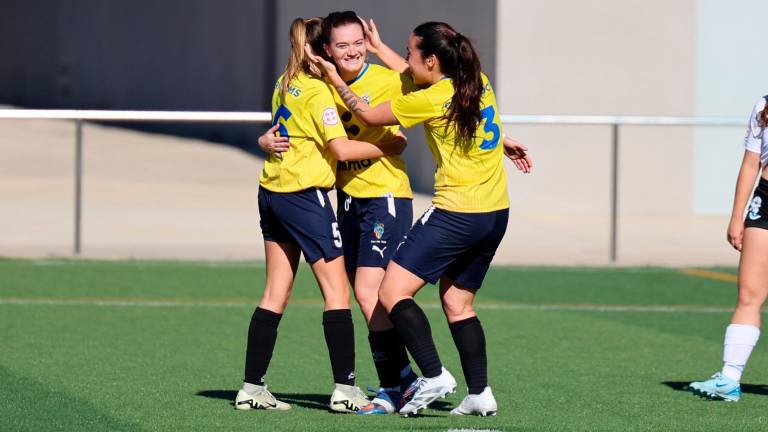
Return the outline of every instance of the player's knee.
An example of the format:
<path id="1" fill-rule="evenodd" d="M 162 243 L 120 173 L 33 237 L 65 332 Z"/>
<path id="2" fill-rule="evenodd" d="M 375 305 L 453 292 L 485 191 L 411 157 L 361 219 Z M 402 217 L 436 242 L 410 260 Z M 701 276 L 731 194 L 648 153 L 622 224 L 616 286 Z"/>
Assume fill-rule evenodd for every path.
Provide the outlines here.
<path id="1" fill-rule="evenodd" d="M 442 298 L 442 304 L 443 310 L 447 319 L 452 322 L 458 319 L 466 318 L 475 315 L 475 312 L 471 303 L 466 302 L 464 299 L 460 299 Z"/>
<path id="2" fill-rule="evenodd" d="M 760 308 L 765 301 L 768 291 L 763 287 L 753 283 L 746 282 L 742 282 L 739 287 L 738 304 L 739 307 L 755 308 L 755 307 Z"/>
<path id="3" fill-rule="evenodd" d="M 381 288 L 378 293 L 378 300 L 383 306 L 388 313 L 393 308 L 397 301 L 403 297 L 399 291 L 395 289 L 389 289 L 385 287 Z"/>
<path id="4" fill-rule="evenodd" d="M 361 307 L 372 310 L 375 306 L 379 300 L 378 295 L 378 286 L 373 287 L 371 286 L 365 286 L 357 285 L 354 290 L 356 298 Z"/>
<path id="5" fill-rule="evenodd" d="M 287 306 L 291 293 L 292 287 L 278 289 L 267 286 L 265 289 L 262 299 L 260 303 L 260 307 L 268 309 L 275 312 L 282 313 Z"/>
<path id="6" fill-rule="evenodd" d="M 344 309 L 349 308 L 350 300 L 350 291 L 349 286 L 344 279 L 344 281 L 325 281 L 320 284 L 326 310 L 337 309 Z"/>

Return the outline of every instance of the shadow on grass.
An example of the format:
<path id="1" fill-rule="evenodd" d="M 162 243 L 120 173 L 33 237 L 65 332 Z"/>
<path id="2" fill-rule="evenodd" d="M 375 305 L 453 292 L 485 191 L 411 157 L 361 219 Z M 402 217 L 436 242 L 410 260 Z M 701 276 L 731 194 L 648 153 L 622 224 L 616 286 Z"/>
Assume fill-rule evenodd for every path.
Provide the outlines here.
<path id="1" fill-rule="evenodd" d="M 285 393 L 276 393 L 272 393 L 277 399 L 292 405 L 310 409 L 316 409 L 326 411 L 330 411 L 328 406 L 330 394 Z M 231 406 L 234 406 L 234 400 L 237 394 L 237 390 L 202 390 L 195 395 L 215 399 L 221 399 L 229 401 Z M 430 405 L 430 409 L 441 411 L 450 411 L 452 405 L 448 402 L 437 400 Z M 419 417 L 430 417 L 430 415 L 420 414 Z"/>
<path id="2" fill-rule="evenodd" d="M 741 384 L 741 392 L 744 393 L 762 395 L 768 395 L 768 385 L 760 384 Z M 661 383 L 669 387 L 674 390 L 679 391 L 689 391 L 689 381 L 665 381 Z"/>
<path id="3" fill-rule="evenodd" d="M 234 400 L 237 394 L 236 390 L 202 390 L 195 394 L 198 396 L 215 399 L 221 399 L 229 401 L 231 406 L 234 406 Z"/>

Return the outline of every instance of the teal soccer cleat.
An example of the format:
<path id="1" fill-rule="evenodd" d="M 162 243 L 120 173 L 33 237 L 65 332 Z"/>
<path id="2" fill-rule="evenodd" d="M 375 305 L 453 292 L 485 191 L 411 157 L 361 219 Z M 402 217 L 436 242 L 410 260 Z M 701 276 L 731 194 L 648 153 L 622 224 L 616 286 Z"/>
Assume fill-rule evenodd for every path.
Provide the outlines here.
<path id="1" fill-rule="evenodd" d="M 357 413 L 359 415 L 384 414 L 391 414 L 398 410 L 401 406 L 402 394 L 398 391 L 386 391 L 380 388 L 375 397 L 370 404 L 360 409 Z"/>
<path id="2" fill-rule="evenodd" d="M 716 373 L 708 380 L 700 382 L 693 382 L 689 385 L 689 389 L 695 394 L 713 400 L 722 400 L 732 402 L 739 401 L 741 394 L 740 384 L 718 372 Z"/>

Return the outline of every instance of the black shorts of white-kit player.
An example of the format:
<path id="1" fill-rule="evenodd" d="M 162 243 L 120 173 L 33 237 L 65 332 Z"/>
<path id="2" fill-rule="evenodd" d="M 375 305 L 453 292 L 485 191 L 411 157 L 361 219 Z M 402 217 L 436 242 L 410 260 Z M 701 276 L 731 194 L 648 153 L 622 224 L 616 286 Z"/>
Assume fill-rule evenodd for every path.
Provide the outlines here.
<path id="1" fill-rule="evenodd" d="M 411 227 L 413 219 L 412 200 L 405 198 L 396 198 L 390 195 L 376 198 L 356 198 L 348 195 L 341 190 L 337 190 L 338 199 L 337 212 L 339 225 L 343 242 L 346 269 L 348 274 L 353 274 L 357 267 L 375 267 L 386 268 L 397 246 Z"/>
<path id="2" fill-rule="evenodd" d="M 471 289 L 480 289 L 493 257 L 505 233 L 509 215 L 509 209 L 480 213 L 466 213 L 449 211 L 431 207 L 417 220 L 392 258 L 395 262 L 429 283 L 435 283 L 443 274 L 460 286 Z"/>
<path id="3" fill-rule="evenodd" d="M 298 245 L 303 253 L 307 262 L 312 263 L 322 258 L 328 260 L 336 258 L 343 254 L 342 241 L 335 215 L 327 195 L 327 191 L 314 188 L 297 192 L 285 193 L 272 192 L 260 186 L 258 200 L 262 233 L 265 241 L 274 241 L 280 243 L 294 243 Z"/>
<path id="4" fill-rule="evenodd" d="M 761 178 L 755 190 L 751 201 L 750 201 L 745 219 L 745 228 L 757 228 L 768 229 L 768 180 Z"/>

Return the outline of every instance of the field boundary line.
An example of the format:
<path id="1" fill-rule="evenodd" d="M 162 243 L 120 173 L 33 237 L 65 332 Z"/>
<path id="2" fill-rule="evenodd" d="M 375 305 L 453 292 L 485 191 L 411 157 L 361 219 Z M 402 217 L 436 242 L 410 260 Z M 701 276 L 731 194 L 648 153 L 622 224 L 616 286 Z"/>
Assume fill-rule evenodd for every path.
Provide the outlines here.
<path id="1" fill-rule="evenodd" d="M 256 306 L 256 302 L 234 301 L 161 300 L 120 298 L 122 299 L 94 298 L 77 298 L 73 299 L 37 297 L 33 298 L 17 297 L 0 298 L 0 305 L 21 305 L 72 306 L 123 307 L 173 308 L 180 307 L 223 308 L 252 308 Z M 561 312 L 627 312 L 650 313 L 727 313 L 732 312 L 732 307 L 703 306 L 699 305 L 611 305 L 589 304 L 542 304 L 491 302 L 478 302 L 474 307 L 483 310 L 527 310 Z M 295 308 L 316 308 L 322 306 L 321 301 L 309 300 L 294 301 L 288 306 Z M 432 302 L 419 303 L 423 308 L 432 309 L 439 309 L 442 305 Z"/>
<path id="2" fill-rule="evenodd" d="M 686 275 L 691 276 L 714 280 L 737 283 L 738 277 L 735 275 L 723 272 L 708 270 L 693 268 L 686 269 L 680 269 L 679 272 Z"/>

